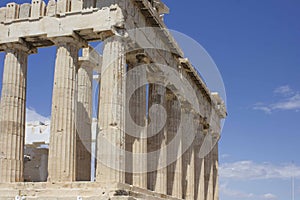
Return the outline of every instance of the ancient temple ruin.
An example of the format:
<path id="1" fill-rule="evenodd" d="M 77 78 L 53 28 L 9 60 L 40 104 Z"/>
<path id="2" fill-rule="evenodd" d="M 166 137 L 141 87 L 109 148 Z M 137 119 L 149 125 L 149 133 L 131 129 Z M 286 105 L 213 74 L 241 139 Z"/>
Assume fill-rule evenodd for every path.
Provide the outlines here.
<path id="1" fill-rule="evenodd" d="M 0 51 L 6 52 L 5 58 L 0 109 L 0 199 L 160 199 L 218 200 L 218 142 L 221 130 L 221 120 L 227 116 L 224 103 L 217 93 L 211 93 L 198 73 L 189 61 L 165 26 L 163 18 L 169 11 L 168 7 L 159 0 L 50 0 L 47 4 L 41 0 L 32 0 L 31 4 L 8 3 L 6 7 L 0 8 Z M 46 182 L 24 182 L 24 151 L 26 95 L 27 72 L 27 62 L 29 54 L 37 54 L 39 47 L 57 46 L 53 91 L 49 153 L 48 158 L 48 176 Z M 98 104 L 98 120 L 96 181 L 91 183 L 91 138 L 92 104 Z M 92 101 L 92 87 L 93 75 L 99 73 L 99 97 L 96 103 Z M 101 56 L 88 44 L 93 41 L 103 41 L 103 52 Z M 203 158 L 201 153 L 204 142 L 209 150 Z M 82 49 L 82 57 L 77 55 Z"/>

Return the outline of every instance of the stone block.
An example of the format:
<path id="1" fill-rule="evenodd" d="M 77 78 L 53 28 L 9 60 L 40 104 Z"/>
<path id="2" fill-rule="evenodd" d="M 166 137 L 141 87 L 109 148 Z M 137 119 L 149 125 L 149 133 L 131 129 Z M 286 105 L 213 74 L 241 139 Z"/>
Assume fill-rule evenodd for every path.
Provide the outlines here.
<path id="1" fill-rule="evenodd" d="M 83 0 L 72 0 L 71 5 L 71 11 L 81 11 L 83 7 Z"/>
<path id="2" fill-rule="evenodd" d="M 29 3 L 25 3 L 21 5 L 20 4 L 20 9 L 19 18 L 21 19 L 28 18 L 30 17 L 31 9 L 31 5 Z"/>
<path id="3" fill-rule="evenodd" d="M 6 17 L 6 7 L 2 7 L 1 9 L 0 7 L 0 23 L 5 21 Z"/>
<path id="4" fill-rule="evenodd" d="M 43 0 L 42 2 L 41 15 L 41 16 L 45 16 L 46 14 L 46 4 Z"/>
<path id="5" fill-rule="evenodd" d="M 54 0 L 49 0 L 46 10 L 46 16 L 52 16 L 56 15 L 57 9 L 56 1 Z"/>
<path id="6" fill-rule="evenodd" d="M 26 181 L 35 182 L 44 182 L 47 180 L 48 172 L 47 174 L 48 154 L 48 149 L 41 148 L 37 143 L 37 145 L 33 144 L 35 145 L 26 145 L 25 151 L 24 152 L 25 156 L 24 173 L 24 178 Z"/>
<path id="7" fill-rule="evenodd" d="M 19 5 L 15 3 L 8 3 L 6 9 L 6 21 L 10 21 L 18 18 L 19 16 Z"/>
<path id="8" fill-rule="evenodd" d="M 45 2 L 44 2 L 41 0 L 32 0 L 31 13 L 31 18 L 38 18 L 45 15 L 45 6 L 46 8 Z"/>
<path id="9" fill-rule="evenodd" d="M 65 13 L 70 11 L 71 1 L 72 0 L 58 0 L 57 3 L 57 13 Z"/>

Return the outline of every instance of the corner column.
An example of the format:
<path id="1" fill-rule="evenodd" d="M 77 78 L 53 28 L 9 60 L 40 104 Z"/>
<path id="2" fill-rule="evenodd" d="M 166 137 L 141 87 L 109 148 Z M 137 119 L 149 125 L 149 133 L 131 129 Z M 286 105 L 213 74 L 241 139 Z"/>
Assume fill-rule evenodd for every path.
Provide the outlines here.
<path id="1" fill-rule="evenodd" d="M 24 179 L 23 175 L 24 171 L 23 154 L 24 150 L 25 130 L 26 100 L 27 72 L 27 65 L 28 55 L 30 52 L 28 48 L 22 45 L 8 45 L 6 52 L 4 67 L 2 89 L 2 93 L 0 105 L 0 182 L 4 183 L 13 182 L 22 182 Z"/>
<path id="2" fill-rule="evenodd" d="M 101 76 L 101 88 L 99 102 L 99 131 L 97 138 L 97 158 L 96 181 L 107 185 L 109 183 L 125 183 L 125 116 L 126 82 L 124 78 L 126 71 L 125 47 L 124 42 L 120 37 L 115 36 L 104 41 L 103 58 L 103 62 Z"/>
<path id="3" fill-rule="evenodd" d="M 70 182 L 75 181 L 76 170 L 75 166 L 76 160 L 76 113 L 77 91 L 76 75 L 78 68 L 78 52 L 79 48 L 78 43 L 74 38 L 62 37 L 64 38 L 56 38 L 55 41 L 57 45 L 57 49 L 55 69 L 54 80 L 52 106 L 51 129 L 49 152 L 48 173 L 49 171 L 48 181 L 55 182 Z"/>
<path id="4" fill-rule="evenodd" d="M 213 169 L 214 185 L 214 200 L 219 200 L 219 172 L 218 174 L 219 170 L 219 162 L 218 147 L 218 143 L 216 143 L 214 148 L 213 151 L 213 164 L 214 162 Z"/>
<path id="5" fill-rule="evenodd" d="M 213 165 L 213 154 L 212 149 L 207 156 L 206 156 L 204 160 L 205 166 L 205 187 L 206 191 L 205 192 L 206 196 L 206 200 L 213 200 L 214 198 L 214 189 L 213 172 L 214 174 Z M 208 134 L 211 134 L 211 131 L 209 131 Z M 212 146 L 212 142 L 211 145 L 209 146 Z"/>

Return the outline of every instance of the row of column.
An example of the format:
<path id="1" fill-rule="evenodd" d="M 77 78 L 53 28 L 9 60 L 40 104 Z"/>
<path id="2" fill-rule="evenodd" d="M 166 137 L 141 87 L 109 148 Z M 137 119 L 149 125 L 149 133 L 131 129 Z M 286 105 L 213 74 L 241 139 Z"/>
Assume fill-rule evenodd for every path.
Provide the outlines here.
<path id="1" fill-rule="evenodd" d="M 160 104 L 166 108 L 168 117 L 165 125 L 156 135 L 146 139 L 147 129 L 135 129 L 139 132 L 136 137 L 126 135 L 126 113 L 125 108 L 127 83 L 123 78 L 128 70 L 135 66 L 126 62 L 125 46 L 121 39 L 112 38 L 105 41 L 103 52 L 103 61 L 99 100 L 99 131 L 97 139 L 97 158 L 96 181 L 106 183 L 128 183 L 163 194 L 185 199 L 218 200 L 218 150 L 217 145 L 210 154 L 203 159 L 198 157 L 202 140 L 203 130 L 199 120 L 190 110 L 181 108 L 180 104 L 176 96 L 162 86 L 158 85 L 150 85 L 148 89 L 148 105 L 149 109 L 153 104 Z M 80 47 L 74 39 L 65 37 L 56 39 L 57 50 L 53 90 L 51 129 L 48 168 L 49 176 L 47 181 L 58 182 L 86 181 L 90 180 L 91 148 L 92 86 L 92 76 L 93 70 L 90 63 L 83 62 L 79 69 L 78 52 Z M 2 95 L 0 106 L 1 111 L 0 120 L 0 182 L 23 182 L 23 157 L 25 126 L 26 89 L 27 59 L 30 50 L 20 45 L 7 49 L 4 68 Z M 130 112 L 134 121 L 144 128 L 148 124 L 159 124 L 160 117 L 152 113 L 152 118 L 146 119 L 147 114 L 151 116 L 146 110 L 147 103 L 146 86 L 139 88 L 130 99 Z M 187 127 L 180 127 L 180 115 L 188 120 L 192 119 L 197 128 L 196 137 L 189 148 L 183 153 L 182 145 L 188 140 L 186 133 Z M 126 151 L 134 154 L 146 154 L 153 151 L 157 152 L 154 157 L 127 157 Z M 147 75 L 136 73 L 129 77 L 137 83 Z M 180 139 L 175 143 L 170 143 L 174 137 L 179 134 Z M 132 172 L 139 171 L 139 173 L 125 173 L 129 167 Z M 178 159 L 173 161 L 172 158 L 178 155 Z M 148 172 L 153 166 L 157 168 Z"/>
<path id="2" fill-rule="evenodd" d="M 49 174 L 48 181 L 59 181 L 90 180 L 90 170 L 91 162 L 90 147 L 91 136 L 92 96 L 92 68 L 90 63 L 83 63 L 79 69 L 78 56 L 78 50 L 81 48 L 77 41 L 71 38 L 64 37 L 55 39 L 57 47 L 53 92 L 51 128 L 48 169 Z M 0 182 L 20 182 L 24 181 L 23 175 L 24 167 L 23 161 L 24 157 L 23 152 L 25 139 L 26 105 L 27 65 L 28 56 L 32 51 L 29 45 L 23 43 L 7 45 L 4 67 L 3 77 L 2 92 L 0 106 Z"/>
<path id="3" fill-rule="evenodd" d="M 133 95 L 129 92 L 132 85 L 127 83 L 135 83 L 137 86 L 146 75 L 143 70 L 134 71 L 126 75 L 126 80 L 123 78 L 127 72 L 144 63 L 137 61 L 132 63 L 126 62 L 126 55 L 124 51 L 125 47 L 121 40 L 115 39 L 105 41 L 104 45 L 100 95 L 99 104 L 99 124 L 100 130 L 97 143 L 98 144 L 97 153 L 98 156 L 96 181 L 105 183 L 114 182 L 125 183 L 182 199 L 218 200 L 218 149 L 216 145 L 211 153 L 204 158 L 199 158 L 200 148 L 204 139 L 204 131 L 200 121 L 189 109 L 183 109 L 175 95 L 163 86 L 156 84 L 150 84 L 148 89 L 144 86 L 137 89 Z M 186 134 L 188 127 L 179 127 L 181 114 L 186 120 L 193 120 L 197 127 L 196 137 L 188 149 L 184 152 L 183 145 L 191 139 L 187 137 L 193 134 Z M 168 116 L 166 125 L 153 136 L 150 136 L 148 132 L 152 132 L 156 129 L 155 125 L 159 126 L 162 113 L 151 113 L 150 107 L 155 104 L 159 104 L 165 107 Z M 146 125 L 149 129 L 133 129 L 127 127 L 128 117 L 126 114 L 126 98 L 130 98 L 129 102 L 129 110 L 130 116 L 136 124 L 142 127 Z M 174 143 L 170 143 L 175 136 L 182 138 Z M 168 164 L 174 156 L 178 156 L 178 159 Z M 157 152 L 152 156 L 146 156 L 152 152 Z M 109 142 L 114 148 L 103 143 Z M 134 136 L 127 132 L 135 132 Z M 137 156 L 145 153 L 144 157 Z M 148 109 L 146 104 L 148 96 Z M 154 165 L 157 170 L 152 170 Z M 144 138 L 148 133 L 148 139 Z M 109 153 L 104 149 L 109 149 Z"/>

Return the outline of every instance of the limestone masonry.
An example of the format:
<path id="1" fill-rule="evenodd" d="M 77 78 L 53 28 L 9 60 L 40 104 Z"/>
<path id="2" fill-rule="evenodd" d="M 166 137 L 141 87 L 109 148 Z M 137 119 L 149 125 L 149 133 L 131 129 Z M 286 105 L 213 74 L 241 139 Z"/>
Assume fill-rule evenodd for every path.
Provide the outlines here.
<path id="1" fill-rule="evenodd" d="M 217 93 L 211 93 L 198 73 L 189 61 L 165 26 L 163 18 L 169 11 L 168 7 L 159 0 L 50 0 L 47 4 L 40 0 L 32 0 L 31 4 L 8 3 L 6 7 L 0 8 L 0 50 L 6 53 L 4 64 L 3 80 L 0 107 L 0 200 L 13 199 L 42 199 L 46 200 L 63 199 L 167 199 L 218 200 L 218 142 L 221 130 L 221 121 L 227 115 L 224 103 Z M 28 56 L 38 53 L 38 48 L 57 46 L 54 79 L 51 120 L 50 133 L 49 148 L 38 142 L 25 146 L 27 66 Z M 96 149 L 94 154 L 92 144 L 92 113 L 93 103 L 98 107 Z M 95 74 L 100 86 L 97 102 L 93 102 L 92 91 Z M 102 56 L 88 44 L 94 41 L 103 41 L 103 51 Z M 95 181 L 91 180 L 92 153 L 96 156 Z M 209 149 L 202 158 L 203 149 Z M 82 56 L 77 55 L 82 49 Z"/>

